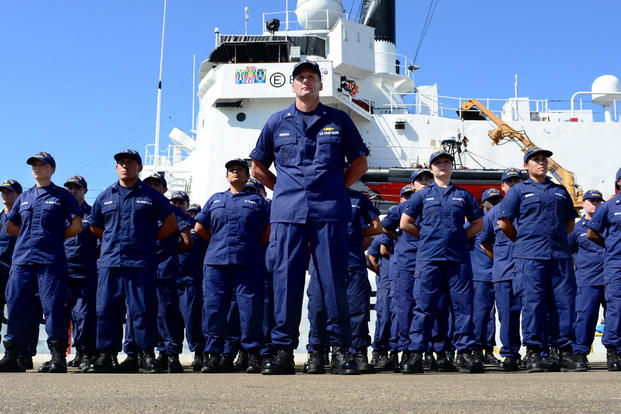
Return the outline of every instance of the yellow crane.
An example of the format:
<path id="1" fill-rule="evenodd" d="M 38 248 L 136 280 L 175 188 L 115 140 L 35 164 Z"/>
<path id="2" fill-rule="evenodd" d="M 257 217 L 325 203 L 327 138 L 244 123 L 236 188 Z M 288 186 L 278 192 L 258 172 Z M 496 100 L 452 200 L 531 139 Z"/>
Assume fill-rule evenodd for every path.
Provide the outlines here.
<path id="1" fill-rule="evenodd" d="M 475 108 L 485 117 L 498 126 L 497 128 L 489 131 L 488 134 L 492 141 L 492 145 L 498 145 L 504 140 L 517 142 L 523 152 L 536 146 L 528 137 L 526 134 L 516 130 L 509 125 L 476 99 L 471 99 L 462 103 L 461 107 L 462 115 L 464 111 L 470 111 Z M 549 160 L 549 171 L 558 181 L 562 185 L 567 189 L 572 199 L 575 208 L 582 209 L 583 192 L 580 186 L 576 183 L 574 173 L 564 168 L 550 157 Z"/>

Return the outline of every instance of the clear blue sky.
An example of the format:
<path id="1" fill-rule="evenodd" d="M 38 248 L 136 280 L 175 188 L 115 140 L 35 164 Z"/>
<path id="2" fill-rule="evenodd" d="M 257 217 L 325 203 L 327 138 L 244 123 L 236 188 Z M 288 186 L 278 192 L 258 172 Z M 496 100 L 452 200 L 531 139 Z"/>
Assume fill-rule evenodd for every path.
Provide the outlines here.
<path id="1" fill-rule="evenodd" d="M 3 145 L 0 179 L 15 178 L 27 188 L 34 183 L 25 158 L 41 150 L 51 151 L 58 163 L 55 182 L 61 185 L 71 174 L 85 175 L 91 189 L 86 199 L 92 201 L 98 192 L 116 179 L 112 153 L 130 146 L 144 154 L 144 145 L 153 143 L 163 0 L 102 1 L 58 0 L 3 1 L 0 10 L 0 135 Z M 602 74 L 621 76 L 620 40 L 618 36 L 621 13 L 621 2 L 612 0 L 589 2 L 575 0 L 523 1 L 482 0 L 475 2 L 440 0 L 417 62 L 423 68 L 416 72 L 418 84 L 438 84 L 442 95 L 506 98 L 513 95 L 513 75 L 518 72 L 520 96 L 566 100 L 577 90 L 589 90 L 593 79 Z M 243 33 L 243 6 L 250 8 L 249 33 L 260 32 L 261 13 L 285 10 L 285 0 L 231 0 L 224 2 L 209 0 L 169 0 L 168 5 L 163 81 L 164 85 L 161 129 L 162 143 L 168 144 L 168 132 L 175 126 L 188 131 L 191 127 L 192 55 L 196 52 L 197 64 L 207 58 L 214 44 L 214 27 L 219 27 L 222 33 Z M 397 47 L 400 54 L 414 56 L 430 0 L 397 0 Z M 359 0 L 343 0 L 344 8 L 358 10 Z M 290 0 L 290 9 L 294 9 L 296 1 Z"/>

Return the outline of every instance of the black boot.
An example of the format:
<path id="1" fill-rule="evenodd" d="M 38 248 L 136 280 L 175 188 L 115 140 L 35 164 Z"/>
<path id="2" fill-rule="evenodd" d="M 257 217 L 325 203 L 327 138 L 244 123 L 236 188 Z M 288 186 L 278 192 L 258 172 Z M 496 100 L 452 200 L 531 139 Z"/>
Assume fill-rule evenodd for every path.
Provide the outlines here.
<path id="1" fill-rule="evenodd" d="M 463 351 L 459 351 L 457 355 L 457 363 L 461 372 L 470 373 L 484 373 L 485 371 L 483 363 L 480 358 L 479 354 L 474 354 L 470 351 L 465 350 Z"/>
<path id="2" fill-rule="evenodd" d="M 201 353 L 197 351 L 195 351 L 194 355 L 194 359 L 191 366 L 193 372 L 200 372 L 203 364 L 203 357 Z"/>
<path id="3" fill-rule="evenodd" d="M 445 350 L 437 353 L 437 371 L 440 372 L 455 372 L 458 370 L 457 369 L 453 363 L 449 359 Z"/>
<path id="4" fill-rule="evenodd" d="M 201 369 L 201 373 L 216 373 L 220 372 L 220 362 L 221 358 L 219 353 L 203 353 L 203 365 Z"/>
<path id="5" fill-rule="evenodd" d="M 5 340 L 4 342 L 5 352 L 4 357 L 0 361 L 0 372 L 24 372 L 27 370 L 22 365 L 19 359 L 19 355 L 21 350 L 20 346 L 14 343 Z"/>
<path id="6" fill-rule="evenodd" d="M 377 350 L 374 349 L 372 352 L 372 357 L 369 363 L 375 367 L 379 367 L 379 359 L 381 352 Z"/>
<path id="7" fill-rule="evenodd" d="M 159 353 L 156 359 L 162 370 L 164 371 L 168 370 L 168 356 L 165 351 L 159 351 Z"/>
<path id="8" fill-rule="evenodd" d="M 244 372 L 247 370 L 248 366 L 248 353 L 244 350 L 240 350 L 237 355 L 237 357 L 234 363 L 234 367 L 235 371 Z"/>
<path id="9" fill-rule="evenodd" d="M 96 354 L 91 351 L 85 351 L 82 360 L 80 364 L 77 368 L 82 372 L 85 372 L 88 368 L 93 360 L 96 358 Z"/>
<path id="10" fill-rule="evenodd" d="M 378 357 L 378 362 L 376 368 L 380 370 L 385 370 L 387 365 L 389 362 L 388 352 L 386 351 L 380 351 Z"/>
<path id="11" fill-rule="evenodd" d="M 47 361 L 46 361 L 38 368 L 37 372 L 42 373 L 47 373 L 49 372 L 49 368 L 52 360 L 51 359 Z"/>
<path id="12" fill-rule="evenodd" d="M 375 373 L 375 369 L 373 365 L 369 364 L 368 359 L 368 353 L 366 348 L 357 349 L 354 359 L 356 363 L 361 374 L 370 374 Z"/>
<path id="13" fill-rule="evenodd" d="M 407 361 L 403 357 L 400 368 L 400 372 L 404 374 L 420 374 L 424 373 L 423 360 L 423 353 L 416 351 L 412 352 L 408 351 L 403 353 L 404 357 L 407 356 Z"/>
<path id="14" fill-rule="evenodd" d="M 261 373 L 262 368 L 261 359 L 260 355 L 258 350 L 252 350 L 247 353 L 247 366 L 246 373 L 258 374 Z"/>
<path id="15" fill-rule="evenodd" d="M 134 353 L 128 353 L 124 361 L 120 363 L 116 372 L 123 373 L 139 373 L 140 364 L 139 357 Z"/>
<path id="16" fill-rule="evenodd" d="M 324 366 L 331 366 L 330 357 L 329 346 L 327 350 L 326 348 L 323 352 L 323 362 Z"/>
<path id="17" fill-rule="evenodd" d="M 32 356 L 28 355 L 26 356 L 22 355 L 18 358 L 22 366 L 27 370 L 33 369 L 33 360 Z"/>
<path id="18" fill-rule="evenodd" d="M 559 357 L 559 366 L 561 371 L 566 372 L 582 372 L 587 371 L 587 367 L 585 362 L 580 360 L 576 358 L 572 351 L 571 346 L 567 346 L 560 350 Z"/>
<path id="19" fill-rule="evenodd" d="M 398 351 L 391 351 L 388 355 L 388 360 L 385 366 L 384 365 L 384 370 L 387 371 L 399 372 L 399 358 Z"/>
<path id="20" fill-rule="evenodd" d="M 438 370 L 438 365 L 436 360 L 432 352 L 426 352 L 424 355 L 423 363 L 423 367 L 425 370 L 436 371 Z"/>
<path id="21" fill-rule="evenodd" d="M 509 372 L 518 371 L 519 369 L 519 362 L 515 357 L 511 356 L 507 356 L 503 361 L 499 361 L 498 365 L 498 369 L 502 371 Z"/>
<path id="22" fill-rule="evenodd" d="M 144 372 L 152 374 L 161 373 L 162 371 L 161 365 L 159 363 L 156 358 L 153 349 L 147 349 L 143 351 L 143 355 L 144 359 L 143 364 L 143 368 Z"/>
<path id="23" fill-rule="evenodd" d="M 185 371 L 184 370 L 179 360 L 179 356 L 178 354 L 174 354 L 172 355 L 168 355 L 167 360 L 167 367 L 168 373 L 182 373 Z"/>
<path id="24" fill-rule="evenodd" d="M 549 351 L 549 355 L 546 357 L 542 357 L 542 363 L 544 367 L 544 372 L 560 372 L 560 357 L 558 348 L 552 347 Z"/>
<path id="25" fill-rule="evenodd" d="M 497 366 L 501 361 L 497 358 L 495 356 L 493 352 L 493 348 L 487 348 L 486 347 L 484 356 L 483 361 L 486 364 Z"/>
<path id="26" fill-rule="evenodd" d="M 607 347 L 607 367 L 608 371 L 621 371 L 621 358 L 620 358 L 618 353 L 617 352 L 616 347 Z"/>
<path id="27" fill-rule="evenodd" d="M 323 358 L 323 350 L 319 349 L 314 349 L 309 355 L 306 368 L 306 373 L 311 374 L 325 374 L 325 368 Z"/>
<path id="28" fill-rule="evenodd" d="M 51 359 L 48 372 L 51 373 L 67 373 L 67 368 L 66 355 L 67 341 L 57 340 L 50 341 L 50 346 L 52 353 L 52 359 Z"/>
<path id="29" fill-rule="evenodd" d="M 93 360 L 88 368 L 82 372 L 89 373 L 113 373 L 112 358 L 112 353 L 103 351 L 99 353 L 97 358 Z"/>
<path id="30" fill-rule="evenodd" d="M 397 373 L 402 372 L 402 366 L 406 363 L 407 363 L 410 358 L 411 354 L 411 352 L 406 350 L 407 351 L 403 351 L 401 355 L 401 359 L 397 366 L 396 368 L 395 366 L 394 372 Z"/>
<path id="31" fill-rule="evenodd" d="M 218 372 L 225 373 L 231 373 L 235 372 L 234 362 L 235 358 L 235 355 L 225 354 L 221 356 L 220 365 L 220 371 Z"/>
<path id="32" fill-rule="evenodd" d="M 543 362 L 541 357 L 539 347 L 528 347 L 527 350 L 526 356 L 524 360 L 526 367 L 527 371 L 532 373 L 537 372 L 543 372 L 544 368 Z"/>
<path id="33" fill-rule="evenodd" d="M 74 359 L 67 363 L 67 366 L 70 367 L 75 368 L 79 368 L 85 355 L 85 352 L 81 350 L 76 350 L 76 353 Z"/>
<path id="34" fill-rule="evenodd" d="M 112 352 L 111 355 L 111 365 L 112 371 L 113 373 L 117 373 L 120 372 L 120 365 L 118 361 L 118 353 L 116 352 Z M 141 354 L 142 353 L 139 353 L 139 357 Z"/>
<path id="35" fill-rule="evenodd" d="M 292 349 L 288 348 L 281 348 L 277 350 L 275 355 L 263 365 L 262 374 L 265 375 L 291 375 L 295 374 L 295 366 L 293 353 Z"/>
<path id="36" fill-rule="evenodd" d="M 348 352 L 347 347 L 333 347 L 331 366 L 331 374 L 348 375 L 359 375 L 360 371 L 356 362 L 352 354 Z"/>

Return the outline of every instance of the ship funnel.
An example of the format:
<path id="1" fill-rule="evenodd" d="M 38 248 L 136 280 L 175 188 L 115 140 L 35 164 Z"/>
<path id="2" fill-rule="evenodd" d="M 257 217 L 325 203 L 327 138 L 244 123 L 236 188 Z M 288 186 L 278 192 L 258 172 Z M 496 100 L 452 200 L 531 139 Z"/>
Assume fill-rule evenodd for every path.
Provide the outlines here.
<path id="1" fill-rule="evenodd" d="M 395 44 L 396 40 L 396 21 L 395 0 L 364 0 L 361 9 L 360 21 L 364 24 L 375 28 L 375 40 L 380 41 L 386 41 Z"/>
<path id="2" fill-rule="evenodd" d="M 305 30 L 331 30 L 345 11 L 341 0 L 298 0 L 297 4 L 296 13 L 299 24 Z"/>

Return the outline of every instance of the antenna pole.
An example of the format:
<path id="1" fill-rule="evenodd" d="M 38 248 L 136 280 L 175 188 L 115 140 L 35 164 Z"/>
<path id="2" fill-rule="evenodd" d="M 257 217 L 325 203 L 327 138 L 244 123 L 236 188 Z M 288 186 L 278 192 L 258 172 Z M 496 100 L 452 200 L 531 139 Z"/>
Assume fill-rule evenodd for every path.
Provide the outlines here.
<path id="1" fill-rule="evenodd" d="M 244 19 L 245 31 L 245 35 L 247 35 L 247 28 L 249 17 L 248 12 L 248 8 L 249 7 L 245 6 L 244 13 Z"/>
<path id="2" fill-rule="evenodd" d="M 164 41 L 165 30 L 166 10 L 167 0 L 164 0 L 163 24 L 162 25 L 161 52 L 160 56 L 159 77 L 157 99 L 156 119 L 155 136 L 155 149 L 154 170 L 158 171 L 157 170 L 159 158 L 159 146 L 160 126 L 161 106 L 162 84 L 162 71 L 163 63 Z"/>
<path id="3" fill-rule="evenodd" d="M 193 58 L 193 74 L 192 87 L 193 85 L 192 92 L 192 124 L 191 122 L 193 132 L 195 129 L 195 90 L 196 82 L 195 78 L 196 76 L 195 72 L 196 64 L 196 56 L 194 53 Z"/>

